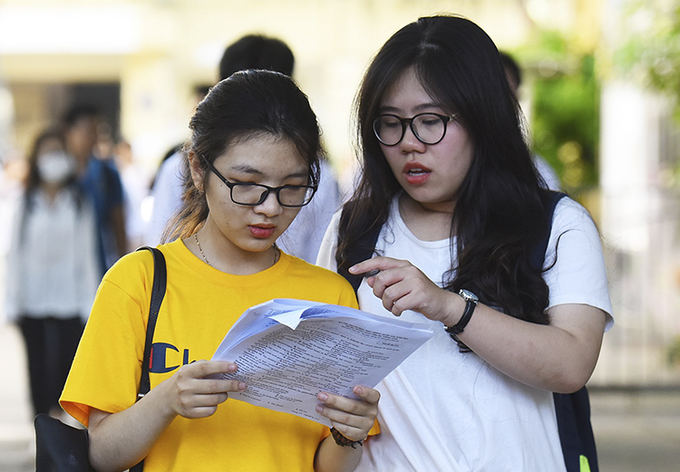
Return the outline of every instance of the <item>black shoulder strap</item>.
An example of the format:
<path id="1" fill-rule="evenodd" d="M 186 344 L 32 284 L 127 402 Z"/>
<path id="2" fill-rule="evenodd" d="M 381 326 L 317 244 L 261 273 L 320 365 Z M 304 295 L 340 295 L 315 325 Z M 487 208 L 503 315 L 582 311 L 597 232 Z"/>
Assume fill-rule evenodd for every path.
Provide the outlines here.
<path id="1" fill-rule="evenodd" d="M 374 225 L 369 231 L 360 244 L 356 244 L 349 248 L 349 253 L 346 261 L 338 264 L 337 272 L 345 278 L 352 286 L 356 294 L 363 277 L 348 273 L 348 269 L 356 264 L 372 257 L 381 229 L 380 225 Z M 342 211 L 341 222 L 348 214 L 344 212 L 352 212 L 351 204 L 346 204 Z"/>
<path id="2" fill-rule="evenodd" d="M 161 251 L 154 247 L 143 246 L 136 250 L 148 250 L 152 252 L 154 259 L 154 274 L 149 315 L 146 334 L 146 337 L 139 390 L 137 399 L 142 398 L 150 389 L 150 384 L 149 375 L 151 352 L 155 327 L 162 302 L 165 294 L 167 281 L 166 264 L 165 259 Z"/>
<path id="3" fill-rule="evenodd" d="M 573 394 L 565 394 L 553 393 L 559 436 L 567 472 L 580 472 L 584 470 L 595 472 L 599 471 L 594 434 L 592 429 L 588 389 L 584 387 Z M 559 192 L 551 192 L 549 203 L 546 209 L 549 218 L 547 227 L 540 243 L 531 254 L 531 266 L 538 270 L 542 270 L 544 260 L 552 227 L 555 209 L 558 203 L 566 194 Z"/>
<path id="4" fill-rule="evenodd" d="M 543 233 L 540 241 L 530 254 L 530 266 L 536 270 L 540 271 L 542 270 L 552 227 L 552 223 L 555 209 L 558 203 L 562 198 L 568 196 L 564 193 L 551 191 L 546 212 L 548 216 L 548 224 Z"/>
<path id="5" fill-rule="evenodd" d="M 142 371 L 139 389 L 136 401 L 144 397 L 150 390 L 150 386 L 149 371 L 151 367 L 151 353 L 155 328 L 158 316 L 166 290 L 167 280 L 167 272 L 165 258 L 161 251 L 154 247 L 144 246 L 137 249 L 137 251 L 144 250 L 148 250 L 152 252 L 154 259 L 154 274 L 149 315 L 147 326 L 143 361 L 142 362 Z M 144 466 L 143 460 L 131 468 L 129 472 L 143 472 Z"/>

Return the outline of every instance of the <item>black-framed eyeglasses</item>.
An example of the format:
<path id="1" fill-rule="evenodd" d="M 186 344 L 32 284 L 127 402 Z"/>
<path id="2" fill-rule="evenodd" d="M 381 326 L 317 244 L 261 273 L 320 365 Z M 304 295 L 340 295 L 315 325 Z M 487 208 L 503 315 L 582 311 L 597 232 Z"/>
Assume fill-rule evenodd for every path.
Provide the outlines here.
<path id="1" fill-rule="evenodd" d="M 455 118 L 457 114 L 449 115 L 449 116 L 433 113 L 421 113 L 409 118 L 403 118 L 393 114 L 383 114 L 378 116 L 373 122 L 373 130 L 375 135 L 380 142 L 387 146 L 394 146 L 400 143 L 405 135 L 406 127 L 408 125 L 416 138 L 422 143 L 430 145 L 439 144 L 446 134 L 448 122 Z"/>
<path id="2" fill-rule="evenodd" d="M 317 186 L 305 185 L 286 185 L 278 187 L 271 187 L 266 185 L 260 184 L 236 182 L 230 182 L 203 156 L 208 168 L 230 189 L 230 195 L 232 202 L 240 205 L 249 206 L 256 206 L 262 204 L 272 192 L 276 194 L 278 203 L 283 207 L 288 207 L 295 208 L 304 206 L 310 203 L 317 189 Z"/>

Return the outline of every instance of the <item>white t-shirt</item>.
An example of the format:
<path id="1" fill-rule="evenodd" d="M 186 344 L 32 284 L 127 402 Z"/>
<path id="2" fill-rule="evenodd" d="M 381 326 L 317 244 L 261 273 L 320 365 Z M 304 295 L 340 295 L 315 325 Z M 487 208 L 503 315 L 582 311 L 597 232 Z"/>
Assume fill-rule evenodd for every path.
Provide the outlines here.
<path id="1" fill-rule="evenodd" d="M 534 164 L 539 173 L 544 180 L 546 185 L 546 188 L 555 191 L 559 191 L 561 187 L 559 178 L 554 170 L 546 160 L 540 155 L 534 154 L 533 158 Z"/>
<path id="2" fill-rule="evenodd" d="M 7 290 L 6 307 L 7 319 L 14 321 L 24 314 L 34 318 L 54 317 L 66 318 L 78 315 L 86 322 L 101 278 L 97 248 L 96 224 L 94 210 L 87 198 L 83 198 L 79 207 L 73 190 L 60 190 L 52 203 L 42 190 L 37 190 L 31 212 L 26 215 L 25 198 L 21 199 L 14 217 L 11 242 L 7 263 Z"/>
<path id="3" fill-rule="evenodd" d="M 457 345 L 444 330 L 442 323 L 429 320 L 419 313 L 408 311 L 401 314 L 404 320 L 432 323 L 436 335 L 405 361 L 376 387 L 381 393 L 378 418 L 382 434 L 370 439 L 365 445 L 359 471 L 440 471 L 547 472 L 564 471 L 565 467 L 558 434 L 552 392 L 525 385 L 501 373 L 473 353 L 460 353 Z M 587 304 L 612 313 L 601 245 L 596 227 L 585 209 L 573 200 L 564 197 L 557 206 L 546 256 L 546 266 L 554 259 L 557 237 L 561 234 L 557 263 L 544 276 L 550 290 L 549 306 L 568 303 Z M 415 237 L 402 221 L 395 198 L 388 223 L 382 229 L 376 248 L 382 255 L 411 261 L 433 281 L 441 285 L 443 275 L 451 266 L 450 240 L 422 241 Z M 317 263 L 328 268 L 336 268 L 334 259 L 339 214 L 336 214 L 324 239 Z M 364 280 L 358 290 L 359 306 L 363 310 L 392 317 Z"/>

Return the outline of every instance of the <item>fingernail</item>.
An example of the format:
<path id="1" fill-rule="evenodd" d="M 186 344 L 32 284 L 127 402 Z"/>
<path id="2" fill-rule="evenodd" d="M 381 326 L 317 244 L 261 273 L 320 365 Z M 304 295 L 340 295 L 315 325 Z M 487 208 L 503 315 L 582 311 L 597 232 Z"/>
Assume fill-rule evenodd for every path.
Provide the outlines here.
<path id="1" fill-rule="evenodd" d="M 358 395 L 361 395 L 363 393 L 363 389 L 359 386 L 356 386 L 354 389 L 354 393 Z"/>
<path id="2" fill-rule="evenodd" d="M 354 273 L 357 269 L 356 270 L 356 266 L 353 266 L 348 269 L 348 270 L 350 273 Z"/>
<path id="3" fill-rule="evenodd" d="M 246 384 L 242 382 L 239 382 L 238 386 L 239 390 L 243 391 L 244 390 L 246 389 Z"/>
<path id="4" fill-rule="evenodd" d="M 328 395 L 324 393 L 320 393 L 318 396 L 318 399 L 323 402 L 324 402 L 328 399 Z"/>
<path id="5" fill-rule="evenodd" d="M 233 363 L 228 366 L 228 371 L 230 372 L 234 372 L 238 369 L 237 368 L 236 364 L 233 364 Z"/>
<path id="6" fill-rule="evenodd" d="M 323 411 L 323 407 L 321 405 L 317 405 L 315 409 L 318 413 L 321 413 Z"/>

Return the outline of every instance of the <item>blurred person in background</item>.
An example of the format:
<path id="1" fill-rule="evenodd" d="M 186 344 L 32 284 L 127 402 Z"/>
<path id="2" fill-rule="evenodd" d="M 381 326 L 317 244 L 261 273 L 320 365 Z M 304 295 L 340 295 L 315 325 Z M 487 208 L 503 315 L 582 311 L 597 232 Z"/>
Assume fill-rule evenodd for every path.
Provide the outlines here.
<path id="1" fill-rule="evenodd" d="M 98 244 L 100 271 L 101 276 L 119 258 L 127 252 L 124 202 L 122 182 L 119 174 L 112 162 L 97 159 L 93 153 L 98 143 L 98 129 L 101 119 L 99 111 L 94 107 L 85 105 L 72 107 L 65 115 L 63 123 L 67 149 L 76 159 L 79 184 L 94 206 L 98 230 Z"/>
<path id="2" fill-rule="evenodd" d="M 54 415 L 59 411 L 58 400 L 69 370 L 100 279 L 94 209 L 76 181 L 77 164 L 74 157 L 66 152 L 64 136 L 58 130 L 47 130 L 37 137 L 28 160 L 28 171 L 22 196 L 15 214 L 7 260 L 7 282 L 6 313 L 9 320 L 17 323 L 24 338 L 27 354 L 32 407 L 35 413 L 50 413 Z"/>
<path id="3" fill-rule="evenodd" d="M 278 246 L 286 252 L 314 264 L 326 229 L 333 215 L 341 203 L 340 189 L 331 166 L 327 159 L 321 159 L 321 178 L 318 189 L 311 203 L 304 207 L 288 229 L 277 242 Z M 272 70 L 292 77 L 295 62 L 293 53 L 287 44 L 276 38 L 251 34 L 242 37 L 225 49 L 219 65 L 219 80 L 225 79 L 240 70 L 251 69 L 261 69 Z M 182 169 L 182 154 L 178 152 L 162 162 L 152 192 L 154 198 L 153 209 L 147 233 L 146 244 L 155 245 L 162 241 L 163 232 L 168 222 L 180 206 L 182 176 L 189 169 Z"/>
<path id="4" fill-rule="evenodd" d="M 125 217 L 128 251 L 132 251 L 143 244 L 145 222 L 142 213 L 143 200 L 148 196 L 149 178 L 146 171 L 135 162 L 131 144 L 122 138 L 115 145 L 111 153 L 121 178 L 124 192 Z"/>
<path id="5" fill-rule="evenodd" d="M 519 91 L 522 81 L 522 72 L 519 65 L 510 54 L 499 50 L 508 82 L 517 100 L 519 107 Z M 534 153 L 533 155 L 534 163 L 545 184 L 545 188 L 556 191 L 560 191 L 560 181 L 558 176 L 550 164 L 541 156 Z"/>

